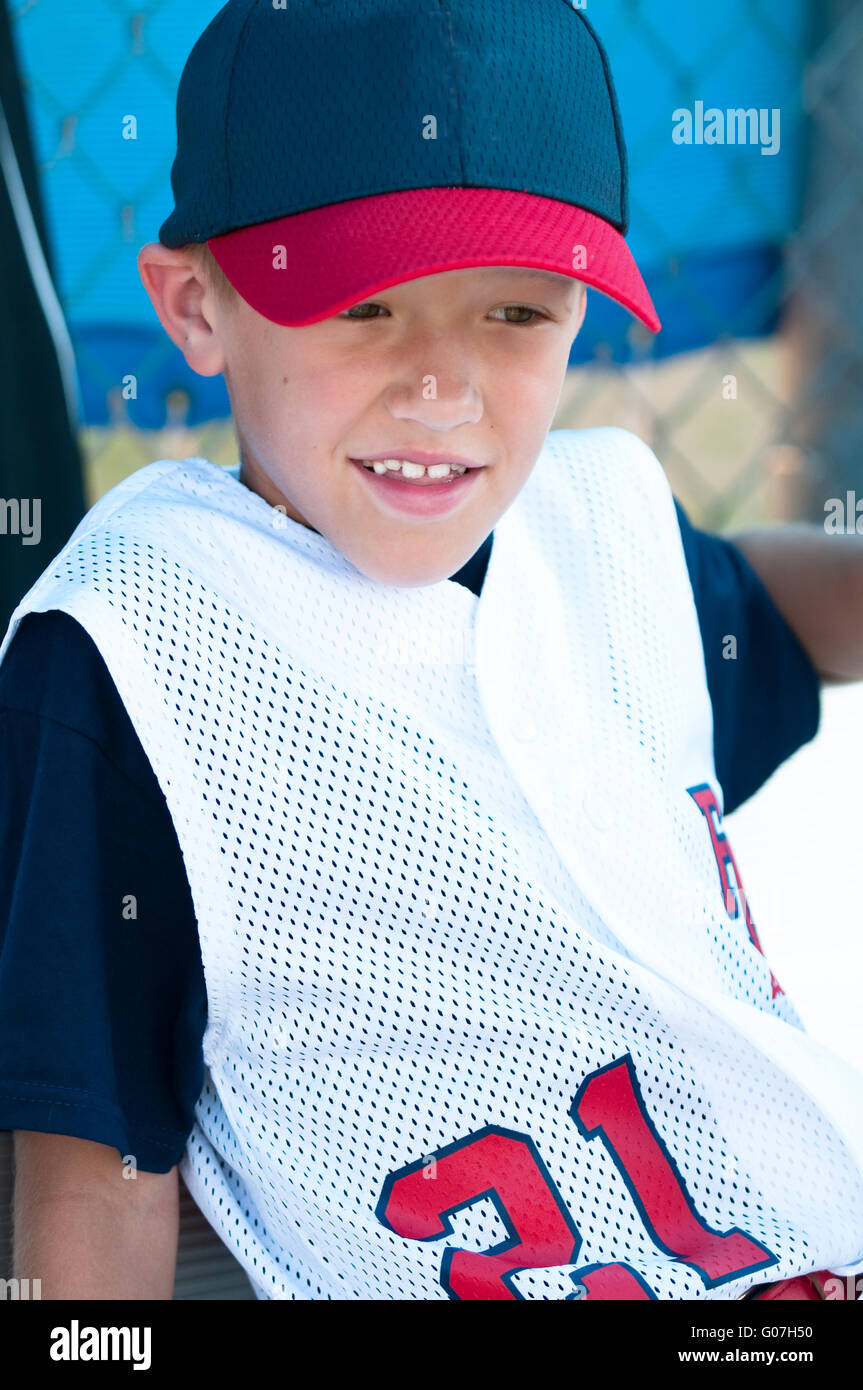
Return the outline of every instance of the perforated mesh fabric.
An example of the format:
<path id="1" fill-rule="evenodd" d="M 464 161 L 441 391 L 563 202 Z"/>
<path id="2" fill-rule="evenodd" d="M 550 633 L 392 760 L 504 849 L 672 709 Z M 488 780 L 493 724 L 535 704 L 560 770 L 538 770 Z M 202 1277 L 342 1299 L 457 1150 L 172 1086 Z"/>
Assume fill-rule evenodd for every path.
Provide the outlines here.
<path id="1" fill-rule="evenodd" d="M 721 789 L 714 782 L 711 718 L 698 625 L 670 491 L 655 455 L 624 430 L 552 432 L 526 486 L 498 523 L 481 598 L 452 581 L 406 589 L 369 581 L 323 537 L 279 514 L 228 471 L 202 459 L 162 460 L 141 470 L 102 498 L 13 614 L 0 660 L 24 611 L 60 607 L 72 613 L 98 643 L 164 791 L 180 841 L 196 911 L 207 987 L 206 1080 L 182 1168 L 195 1201 L 246 1269 L 261 1299 L 573 1298 L 578 1297 L 732 1298 L 757 1281 L 863 1265 L 863 1077 L 808 1037 L 759 949 L 738 899 L 722 895 Z"/>

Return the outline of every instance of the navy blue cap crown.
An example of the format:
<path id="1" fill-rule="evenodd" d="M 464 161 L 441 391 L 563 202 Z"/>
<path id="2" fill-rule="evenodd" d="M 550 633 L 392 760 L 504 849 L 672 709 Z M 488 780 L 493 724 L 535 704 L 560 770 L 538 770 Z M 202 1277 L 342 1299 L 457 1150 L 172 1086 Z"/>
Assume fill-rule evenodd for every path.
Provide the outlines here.
<path id="1" fill-rule="evenodd" d="M 626 151 L 616 96 L 606 54 L 590 23 L 571 0 L 284 0 L 229 0 L 201 35 L 184 66 L 177 97 L 177 152 L 171 175 L 175 206 L 158 235 L 169 248 L 204 240 L 247 226 L 349 200 L 393 192 L 447 186 L 504 189 L 537 194 L 588 209 L 626 235 L 629 219 Z"/>

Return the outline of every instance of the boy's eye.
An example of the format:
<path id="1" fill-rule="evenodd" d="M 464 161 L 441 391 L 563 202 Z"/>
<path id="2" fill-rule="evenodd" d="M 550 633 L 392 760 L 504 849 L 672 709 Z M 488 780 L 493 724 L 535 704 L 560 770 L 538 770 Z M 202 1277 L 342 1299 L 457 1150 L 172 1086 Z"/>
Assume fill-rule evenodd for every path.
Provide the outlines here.
<path id="1" fill-rule="evenodd" d="M 521 325 L 528 325 L 534 320 L 546 319 L 547 316 L 526 306 L 517 304 L 503 306 L 503 312 L 508 313 L 512 310 L 531 316 L 531 319 L 521 319 L 517 320 L 509 319 L 503 320 L 506 322 Z"/>
<path id="2" fill-rule="evenodd" d="M 345 317 L 357 315 L 359 317 L 370 317 L 357 312 L 368 309 L 383 308 L 385 306 L 370 301 L 364 303 L 352 306 L 341 315 Z"/>
<path id="3" fill-rule="evenodd" d="M 528 318 L 514 319 L 506 319 L 502 321 L 518 326 L 530 326 L 533 321 L 548 318 L 545 314 L 520 304 L 512 304 L 501 307 L 503 313 L 508 314 L 512 311 L 530 316 Z M 379 316 L 375 314 L 366 314 L 361 311 L 383 309 L 388 313 L 384 306 L 376 302 L 370 301 L 352 306 L 341 314 L 342 317 L 355 317 L 359 319 L 373 319 Z M 502 311 L 496 309 L 493 314 Z"/>

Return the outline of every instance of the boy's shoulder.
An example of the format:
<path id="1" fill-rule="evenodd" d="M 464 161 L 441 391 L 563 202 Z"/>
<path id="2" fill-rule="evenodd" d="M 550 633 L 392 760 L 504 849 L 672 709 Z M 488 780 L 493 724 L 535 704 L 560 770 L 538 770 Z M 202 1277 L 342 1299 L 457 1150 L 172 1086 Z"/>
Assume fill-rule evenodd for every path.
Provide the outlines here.
<path id="1" fill-rule="evenodd" d="M 160 459 L 135 470 L 106 491 L 87 510 L 61 548 L 55 554 L 14 609 L 0 644 L 0 663 L 4 658 L 23 614 L 65 607 L 72 611 L 65 601 L 73 599 L 77 606 L 74 615 L 81 621 L 81 605 L 88 606 L 102 587 L 94 581 L 99 567 L 99 557 L 109 556 L 112 567 L 123 568 L 129 547 L 124 544 L 130 534 L 157 539 L 166 519 L 187 494 L 225 485 L 228 470 L 203 458 Z"/>
<path id="2" fill-rule="evenodd" d="M 640 436 L 623 427 L 610 425 L 576 429 L 566 428 L 550 431 L 546 439 L 543 454 L 554 461 L 573 493 L 586 501 L 593 495 L 605 510 L 613 507 L 643 523 L 648 521 L 678 524 L 671 486 L 660 459 Z M 537 470 L 537 485 L 550 489 L 558 485 L 557 470 Z M 605 519 L 612 525 L 610 515 Z"/>
<path id="3" fill-rule="evenodd" d="M 660 461 L 648 444 L 637 434 L 621 426 L 604 425 L 581 428 L 562 428 L 550 431 L 545 441 L 545 449 L 567 458 L 592 462 L 600 472 L 604 469 L 618 471 L 621 466 L 628 463 L 634 468 L 656 476 L 665 476 Z"/>
<path id="4" fill-rule="evenodd" d="M 141 498 L 146 500 L 148 494 L 162 494 L 167 496 L 182 489 L 183 480 L 211 483 L 217 481 L 224 475 L 235 471 L 213 463 L 202 456 L 192 456 L 181 459 L 162 458 L 140 467 L 112 486 L 90 507 L 82 520 L 81 526 L 90 521 L 97 522 Z"/>
<path id="5" fill-rule="evenodd" d="M 80 552 L 89 539 L 108 532 L 117 536 L 134 527 L 139 538 L 150 538 L 155 544 L 171 530 L 190 544 L 192 533 L 183 514 L 184 508 L 213 512 L 233 513 L 240 516 L 267 504 L 238 483 L 239 463 L 232 466 L 218 465 L 201 456 L 192 456 L 181 459 L 162 458 L 138 468 L 107 490 L 90 506 L 45 574 L 57 569 L 59 559 Z"/>
<path id="6" fill-rule="evenodd" d="M 106 490 L 87 510 L 48 569 L 53 568 L 59 558 L 73 549 L 89 535 L 129 508 L 138 509 L 152 498 L 153 502 L 168 500 L 180 490 L 182 477 L 213 479 L 227 470 L 202 458 L 194 457 L 181 460 L 163 458 L 140 467 Z"/>

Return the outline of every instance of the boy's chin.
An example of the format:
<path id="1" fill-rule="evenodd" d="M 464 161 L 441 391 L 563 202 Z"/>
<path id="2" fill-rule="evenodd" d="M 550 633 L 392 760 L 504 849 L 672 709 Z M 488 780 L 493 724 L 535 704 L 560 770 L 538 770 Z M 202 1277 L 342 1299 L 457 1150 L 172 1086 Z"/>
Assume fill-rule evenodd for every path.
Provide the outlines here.
<path id="1" fill-rule="evenodd" d="M 376 582 L 403 588 L 423 587 L 449 579 L 464 566 L 481 543 L 480 539 L 464 558 L 428 555 L 424 556 L 413 555 L 403 558 L 391 556 L 384 558 L 380 554 L 348 555 L 351 562 L 367 578 Z"/>

